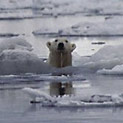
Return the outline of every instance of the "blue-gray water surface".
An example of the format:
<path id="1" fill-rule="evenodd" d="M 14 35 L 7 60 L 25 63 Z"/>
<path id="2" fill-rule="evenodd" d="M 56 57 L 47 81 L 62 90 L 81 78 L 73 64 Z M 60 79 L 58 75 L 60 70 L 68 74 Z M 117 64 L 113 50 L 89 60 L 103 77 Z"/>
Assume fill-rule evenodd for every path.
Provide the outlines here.
<path id="1" fill-rule="evenodd" d="M 81 107 L 42 107 L 40 103 L 36 104 L 31 104 L 30 101 L 30 97 L 29 97 L 20 89 L 23 87 L 31 87 L 43 89 L 46 86 L 48 86 L 48 82 L 42 81 L 43 82 L 33 83 L 18 84 L 20 83 L 12 84 L 12 83 L 7 85 L 7 83 L 0 91 L 0 123 L 17 123 L 15 122 L 22 123 L 59 123 L 72 123 L 82 123 L 80 122 L 87 123 L 103 123 L 107 122 L 112 123 L 122 123 L 123 121 L 123 116 L 122 118 L 123 112 L 123 108 L 121 107 L 100 107 L 102 108 L 96 107 L 91 107 L 87 108 Z M 81 90 L 80 91 L 82 95 L 86 92 L 84 91 L 96 92 L 104 94 L 106 93 L 113 94 L 117 94 L 122 92 L 123 82 L 123 77 L 118 77 L 106 76 L 108 77 L 103 76 L 89 75 L 85 76 L 91 84 L 91 89 Z"/>

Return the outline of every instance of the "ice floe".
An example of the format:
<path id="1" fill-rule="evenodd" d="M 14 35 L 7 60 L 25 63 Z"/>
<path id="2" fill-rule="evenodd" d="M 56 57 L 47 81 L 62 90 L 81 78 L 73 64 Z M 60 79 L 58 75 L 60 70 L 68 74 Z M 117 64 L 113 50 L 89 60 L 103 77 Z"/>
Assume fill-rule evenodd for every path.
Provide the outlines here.
<path id="1" fill-rule="evenodd" d="M 123 36 L 123 29 L 121 25 L 123 24 L 122 22 L 123 18 L 121 17 L 112 17 L 108 19 L 105 19 L 105 16 L 101 21 L 97 22 L 98 21 L 86 22 L 83 21 L 77 24 L 70 26 L 72 27 L 66 27 L 68 28 L 58 30 L 52 29 L 48 28 L 50 29 L 41 29 L 34 31 L 33 32 L 34 35 L 41 35 L 58 36 L 88 36 L 86 37 L 94 36 L 98 36 L 96 37 L 103 36 Z"/>
<path id="2" fill-rule="evenodd" d="M 0 84 L 4 83 L 5 84 L 13 84 L 22 83 L 26 83 L 26 82 L 30 83 L 34 82 L 34 83 L 38 82 L 42 82 L 46 81 L 51 82 L 57 82 L 61 81 L 63 82 L 70 81 L 68 82 L 79 81 L 83 81 L 85 80 L 84 76 L 80 74 L 81 75 L 64 76 L 66 75 L 59 76 L 55 76 L 51 74 L 42 74 L 28 73 L 24 73 L 26 74 L 12 75 L 0 75 Z"/>
<path id="3" fill-rule="evenodd" d="M 123 63 L 123 56 L 122 51 L 123 45 L 112 46 L 109 45 L 105 46 L 98 51 L 96 53 L 89 57 L 81 57 L 83 56 L 79 57 L 78 55 L 78 58 L 76 55 L 75 60 L 76 58 L 77 57 L 77 62 L 76 60 L 72 63 L 77 64 L 77 66 L 83 67 L 80 69 L 84 69 L 83 68 L 87 70 L 93 71 L 94 72 L 98 71 L 98 73 L 102 73 L 100 72 L 104 73 L 102 72 L 106 73 L 106 71 L 108 72 L 107 73 L 111 71 L 114 72 L 112 71 L 117 71 L 117 75 L 118 74 L 118 70 L 120 75 L 121 71 L 121 69 L 119 70 L 119 67 L 116 65 L 122 65 Z M 99 71 L 97 70 L 101 70 L 101 71 Z M 104 69 L 102 70 L 100 69 Z M 105 70 L 106 68 L 107 70 Z M 73 58 L 74 60 L 74 57 Z"/>
<path id="4" fill-rule="evenodd" d="M 73 53 L 73 67 L 67 67 L 60 69 L 53 68 L 46 63 L 40 58 L 35 54 L 32 52 L 33 48 L 31 44 L 30 44 L 25 40 L 19 37 L 16 38 L 14 38 L 6 39 L 2 41 L 0 41 L 0 70 L 1 68 L 0 74 L 11 74 L 30 73 L 51 73 L 55 76 L 63 74 L 68 74 L 70 75 L 74 73 L 79 73 L 87 71 L 87 72 L 91 72 L 103 74 L 119 74 L 117 73 L 122 74 L 123 55 L 122 53 L 123 45 L 117 45 L 115 46 L 107 45 L 102 48 L 94 54 L 89 57 L 83 56 L 79 56 L 77 52 Z M 49 78 L 51 81 L 51 79 L 54 80 L 54 78 Z M 61 79 L 65 79 L 63 76 Z M 73 78 L 71 79 L 76 79 L 74 78 Z M 120 66 L 117 65 L 122 65 Z"/>
<path id="5" fill-rule="evenodd" d="M 45 28 L 41 29 L 31 32 L 35 35 L 44 35 L 47 36 L 45 35 L 50 36 L 58 36 L 59 34 L 58 35 L 58 30 L 54 29 L 50 29 Z"/>
<path id="6" fill-rule="evenodd" d="M 111 69 L 106 69 L 98 70 L 97 72 L 98 74 L 109 75 L 123 75 L 123 64 L 121 65 L 117 65 Z"/>
<path id="7" fill-rule="evenodd" d="M 0 42 L 0 70 L 1 68 L 0 74 L 13 74 L 26 73 L 30 72 L 39 73 L 42 71 L 43 73 L 47 71 L 50 67 L 49 68 L 48 64 L 44 63 L 37 55 L 32 52 L 31 53 L 32 47 L 28 42 L 23 39 L 19 38 L 10 38 L 12 39 L 7 39 Z"/>
<path id="8" fill-rule="evenodd" d="M 93 22 L 91 22 L 83 23 L 83 22 L 72 26 L 69 28 L 64 29 L 62 32 L 62 29 L 60 35 L 78 36 L 122 36 L 123 34 L 123 29 L 121 25 L 122 25 L 122 20 L 123 18 L 122 17 L 118 18 L 120 17 L 113 17 L 115 18 L 111 18 L 106 20 L 105 19 L 100 22 L 97 23 L 97 21 Z"/>
<path id="9" fill-rule="evenodd" d="M 0 41 L 0 53 L 5 50 L 14 50 L 18 49 L 26 51 L 27 50 L 28 51 L 32 51 L 33 50 L 32 45 L 28 43 L 25 39 L 18 37 L 17 38 L 13 38 L 5 39 Z"/>
<path id="10" fill-rule="evenodd" d="M 46 17 L 44 16 L 51 17 L 55 17 L 69 15 L 73 15 L 77 14 L 93 16 L 91 15 L 122 15 L 123 13 L 122 0 L 116 0 L 118 1 L 112 0 L 110 0 L 110 2 L 106 0 L 101 1 L 95 0 L 89 1 L 91 0 L 75 0 L 77 1 L 71 0 L 61 0 L 63 1 L 57 0 L 20 0 L 22 1 L 14 0 L 1 0 L 0 3 L 0 11 L 2 15 L 1 20 L 3 16 L 4 19 L 15 19 L 17 18 L 13 16 L 15 15 L 19 15 L 17 16 L 18 20 L 21 16 L 21 19 L 24 19 L 30 17 L 30 18 L 41 17 Z"/>
<path id="11" fill-rule="evenodd" d="M 66 96 L 66 95 L 62 97 L 52 97 L 46 93 L 41 91 L 41 90 L 34 89 L 30 88 L 22 88 L 23 92 L 27 94 L 31 99 L 31 103 L 39 103 L 43 106 L 48 106 L 65 107 L 79 107 L 77 106 L 82 107 L 106 107 L 123 106 L 123 99 L 122 94 L 118 95 L 98 95 L 100 94 L 94 95 L 88 96 L 88 94 L 86 98 L 81 96 L 82 97 L 78 96 Z"/>

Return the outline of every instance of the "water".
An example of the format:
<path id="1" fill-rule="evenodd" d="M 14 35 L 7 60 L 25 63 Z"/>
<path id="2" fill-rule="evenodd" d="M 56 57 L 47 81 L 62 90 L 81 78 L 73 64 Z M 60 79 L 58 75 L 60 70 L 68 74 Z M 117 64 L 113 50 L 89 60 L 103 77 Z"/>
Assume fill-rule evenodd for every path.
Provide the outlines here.
<path id="1" fill-rule="evenodd" d="M 90 108 L 84 107 L 56 107 L 42 107 L 39 102 L 39 104 L 31 104 L 30 101 L 30 97 L 29 97 L 20 89 L 15 89 L 9 88 L 11 89 L 0 90 L 0 122 L 3 123 L 17 123 L 15 122 L 24 123 L 36 123 L 43 122 L 50 123 L 48 122 L 55 123 L 60 122 L 71 123 L 69 122 L 78 123 L 82 122 L 87 123 L 93 123 L 97 122 L 102 123 L 108 122 L 113 123 L 122 123 L 123 121 L 122 114 L 123 116 L 123 111 L 122 107 L 110 107 L 106 108 L 106 107 L 99 108 L 89 107 Z M 99 76 L 101 77 L 93 76 L 88 76 L 88 79 L 91 84 L 91 88 L 82 89 L 80 94 L 86 94 L 95 92 L 102 93 L 121 93 L 123 84 L 122 82 L 123 78 L 121 77 L 107 77 Z M 37 84 L 33 83 L 33 86 L 37 88 L 38 87 L 43 88 L 48 86 L 48 82 L 38 82 L 41 84 Z M 28 82 L 27 84 L 24 84 L 24 88 L 25 87 L 29 86 Z"/>
<path id="2" fill-rule="evenodd" d="M 47 94 L 49 91 L 48 87 L 51 81 L 45 79 L 50 75 L 45 75 L 45 77 L 42 81 L 42 75 L 28 74 L 24 75 L 12 76 L 14 75 L 8 76 L 0 76 L 0 123 L 44 123 L 42 122 L 49 123 L 90 123 L 107 123 L 105 122 L 114 123 L 123 123 L 123 108 L 121 107 L 90 107 L 42 107 L 41 104 L 31 104 L 30 102 L 31 98 L 22 91 L 22 88 L 26 87 L 30 87 L 39 89 L 44 90 Z M 106 17 L 104 16 L 83 16 L 79 15 L 74 15 L 55 17 L 48 16 L 40 18 L 38 14 L 38 18 L 33 18 L 27 19 L 29 18 L 23 19 L 24 18 L 11 20 L 5 18 L 0 20 L 0 34 L 6 34 L 10 33 L 13 34 L 17 34 L 21 37 L 23 37 L 32 44 L 34 49 L 33 52 L 42 58 L 47 58 L 49 53 L 46 47 L 46 42 L 54 39 L 56 37 L 42 36 L 35 36 L 31 33 L 34 31 L 42 28 L 57 29 L 55 30 L 63 29 L 70 26 L 80 22 L 91 22 L 95 21 L 100 22 Z M 123 76 L 106 76 L 94 74 L 79 73 L 85 78 L 89 85 L 85 86 L 83 84 L 83 80 L 76 81 L 72 82 L 75 87 L 82 85 L 83 87 L 79 89 L 76 88 L 75 94 L 87 95 L 96 94 L 119 94 L 123 93 Z M 123 44 L 123 38 L 121 37 L 68 37 L 68 39 L 76 44 L 77 46 L 76 52 L 82 56 L 89 56 L 93 54 L 97 51 L 102 47 L 106 45 L 118 45 Z M 27 10 L 25 14 L 33 15 L 31 10 Z M 7 36 L 1 36 L 0 39 L 1 40 L 8 38 Z M 14 13 L 14 16 L 17 17 L 18 16 Z M 6 13 L 1 13 L 4 15 Z M 102 44 L 99 42 L 103 42 Z"/>
<path id="3" fill-rule="evenodd" d="M 123 117 L 122 119 L 123 112 L 122 107 L 117 108 L 119 107 L 99 108 L 84 108 L 78 107 L 80 108 L 74 107 L 61 108 L 59 107 L 43 107 L 39 104 L 30 104 L 30 97 L 23 93 L 24 92 L 20 89 L 24 87 L 43 88 L 45 82 L 47 83 L 47 81 L 39 81 L 37 83 L 36 80 L 31 78 L 31 76 L 30 75 L 23 83 L 23 78 L 20 78 L 18 82 L 17 82 L 15 78 L 9 79 L 10 84 L 1 84 L 0 87 L 1 87 L 0 94 L 0 123 L 44 123 L 42 122 L 49 123 L 64 123 L 82 123 L 80 122 L 87 123 L 107 123 L 105 122 L 114 123 L 122 123 L 123 121 Z M 63 17 L 59 19 L 48 18 L 42 19 L 24 20 L 4 21 L 0 21 L 0 32 L 14 32 L 18 33 L 26 39 L 33 45 L 34 49 L 34 53 L 38 54 L 39 57 L 47 58 L 48 54 L 48 50 L 46 47 L 46 42 L 53 39 L 55 37 L 46 37 L 36 36 L 38 37 L 33 36 L 32 31 L 35 30 L 44 25 L 44 23 L 50 25 L 51 22 L 53 27 L 56 22 L 59 26 L 60 21 L 63 20 L 63 22 L 67 20 L 68 19 Z M 87 94 L 94 94 L 92 93 L 101 94 L 118 94 L 122 93 L 123 85 L 122 80 L 123 82 L 123 78 L 122 76 L 120 77 L 104 76 L 92 74 L 93 75 L 84 75 L 84 79 L 85 77 L 91 84 L 91 88 L 82 89 L 79 93 L 86 95 Z M 111 44 L 115 45 L 122 44 L 121 40 L 123 39 L 121 38 L 82 38 L 84 37 L 73 38 L 69 37 L 70 40 L 76 43 L 77 47 L 76 52 L 80 54 L 78 55 L 85 56 L 89 56 L 94 53 L 98 50 L 105 45 Z M 92 44 L 92 42 L 97 42 L 101 41 L 106 43 L 101 45 L 96 44 Z M 76 20 L 73 19 L 73 24 Z M 2 37 L 1 40 L 3 39 Z M 11 83 L 13 82 L 14 84 Z"/>
<path id="4" fill-rule="evenodd" d="M 54 29 L 58 30 L 59 29 L 63 29 L 70 26 L 80 22 L 82 21 L 85 22 L 92 22 L 96 20 L 98 22 L 105 18 L 101 16 L 91 16 L 93 17 L 82 16 L 76 15 L 76 17 L 71 16 L 67 17 L 65 16 L 57 18 L 51 18 L 53 17 L 45 18 L 26 19 L 22 20 L 11 20 L 13 21 L 7 20 L 1 20 L 0 23 L 0 34 L 4 34 L 8 33 L 15 34 L 19 34 L 20 37 L 23 37 L 29 42 L 33 45 L 34 49 L 34 53 L 38 54 L 41 57 L 47 57 L 48 55 L 48 50 L 46 47 L 46 42 L 54 39 L 56 37 L 40 36 L 35 36 L 31 33 L 34 31 L 40 29 L 48 28 L 50 29 Z M 83 56 L 90 55 L 94 53 L 106 44 L 106 45 L 118 45 L 122 44 L 122 37 L 100 37 L 102 38 L 94 37 L 90 37 L 86 38 L 80 37 L 73 38 L 75 37 L 69 37 L 67 38 L 71 40 L 69 41 L 75 42 L 77 46 L 76 52 L 80 55 Z M 97 44 L 93 45 L 94 42 L 104 42 L 105 44 L 99 45 Z M 83 43 L 83 45 L 80 44 Z M 4 36 L 3 38 L 5 38 Z M 2 38 L 1 40 L 3 40 Z M 69 21 L 70 20 L 72 21 Z"/>

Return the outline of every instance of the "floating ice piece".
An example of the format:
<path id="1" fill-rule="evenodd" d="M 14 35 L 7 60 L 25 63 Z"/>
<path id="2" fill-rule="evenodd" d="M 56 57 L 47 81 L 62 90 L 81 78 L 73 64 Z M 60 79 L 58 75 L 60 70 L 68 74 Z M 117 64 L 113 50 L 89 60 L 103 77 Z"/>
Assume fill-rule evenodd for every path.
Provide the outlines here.
<path id="1" fill-rule="evenodd" d="M 123 65 L 117 65 L 111 69 L 106 69 L 98 70 L 97 72 L 98 74 L 111 75 L 123 75 Z"/>
<path id="2" fill-rule="evenodd" d="M 1 1 L 0 9 L 10 9 L 8 10 L 13 9 L 19 9 L 28 8 L 32 6 L 32 0 L 25 0 L 21 1 L 13 0 L 3 0 L 5 1 Z"/>
<path id="3" fill-rule="evenodd" d="M 77 14 L 88 15 L 108 15 L 106 16 L 115 15 L 122 15 L 123 13 L 122 1 L 120 0 L 114 1 L 116 0 L 110 0 L 110 2 L 106 0 L 101 1 L 93 0 L 92 1 L 88 0 L 81 0 L 83 1 L 77 0 L 61 0 L 63 1 L 57 0 L 24 0 L 20 1 L 16 0 L 1 0 L 0 3 L 1 3 L 0 6 L 1 15 L 2 15 L 0 18 L 3 19 L 21 19 L 34 17 L 34 18 L 41 15 L 42 17 L 49 16 L 57 17 L 58 16 L 73 15 Z M 110 17 L 106 17 L 107 21 Z"/>
<path id="4" fill-rule="evenodd" d="M 84 99 L 78 98 L 75 96 L 70 97 L 68 96 L 64 96 L 60 98 L 58 98 L 52 97 L 45 93 L 43 93 L 43 92 L 36 89 L 26 88 L 24 88 L 23 91 L 27 93 L 33 100 L 32 102 L 35 103 L 37 103 L 36 98 L 38 97 L 41 99 L 38 99 L 38 103 L 42 104 L 42 106 L 48 106 L 69 107 L 79 107 L 77 106 L 82 107 L 106 107 L 119 106 L 123 106 L 123 99 L 121 95 L 97 95 L 99 94 L 95 95 L 89 96 L 88 100 Z"/>
<path id="5" fill-rule="evenodd" d="M 37 90 L 37 89 L 32 89 L 32 88 L 23 88 L 22 91 L 29 95 L 32 98 L 31 103 L 37 103 L 37 102 L 41 102 L 43 100 L 43 102 L 42 103 L 48 103 L 47 105 L 49 104 L 49 105 L 51 105 L 51 103 L 55 103 L 55 100 L 53 100 L 53 98 L 44 92 L 42 92 L 43 91 Z M 50 104 L 49 104 L 50 101 Z"/>
<path id="6" fill-rule="evenodd" d="M 25 89 L 21 89 L 25 92 L 29 94 L 27 95 L 31 95 L 29 96 L 34 99 L 37 97 L 39 97 L 47 99 L 51 99 L 51 97 L 47 94 L 37 89 L 27 88 L 23 88 Z"/>
<path id="7" fill-rule="evenodd" d="M 23 39 L 18 37 L 19 38 L 11 38 L 0 42 L 0 70 L 1 68 L 0 74 L 13 74 L 28 73 L 32 72 L 35 73 L 40 73 L 44 72 L 44 73 L 49 71 L 50 66 L 42 61 L 37 55 L 32 53 L 32 45 L 30 45 L 27 41 Z"/>
<path id="8" fill-rule="evenodd" d="M 33 85 L 37 84 L 41 84 L 39 83 L 44 81 L 45 83 L 46 81 L 51 82 L 63 82 L 61 83 L 68 82 L 74 82 L 78 81 L 82 82 L 82 85 L 78 84 L 80 85 L 75 85 L 72 87 L 83 88 L 88 87 L 90 86 L 88 82 L 89 81 L 86 81 L 82 75 L 75 75 L 66 77 L 64 76 L 53 76 L 50 74 L 39 74 L 31 73 L 27 74 L 13 75 L 0 75 L 0 82 L 1 86 L 4 82 L 4 84 L 13 85 L 13 86 L 17 84 L 19 87 L 20 83 L 23 84 L 30 84 L 28 85 L 35 84 Z M 86 84 L 83 84 L 84 83 Z"/>
<path id="9" fill-rule="evenodd" d="M 28 73 L 43 73 L 41 72 L 46 73 L 49 71 L 50 66 L 42 61 L 38 56 L 26 50 L 4 50 L 0 55 L 0 70 L 1 68 L 0 74 L 13 74 Z"/>
<path id="10" fill-rule="evenodd" d="M 122 25 L 122 20 L 123 18 L 120 17 L 119 19 L 116 17 L 106 20 L 105 19 L 100 22 L 97 23 L 96 21 L 94 22 L 86 22 L 88 23 L 83 22 L 72 26 L 69 28 L 67 28 L 60 31 L 62 32 L 58 35 L 63 36 L 123 36 L 123 29 L 121 25 Z"/>
<path id="11" fill-rule="evenodd" d="M 35 35 L 43 35 L 54 36 L 58 36 L 59 34 L 58 35 L 58 30 L 50 29 L 41 29 L 31 32 Z"/>
<path id="12" fill-rule="evenodd" d="M 67 76 L 63 75 L 61 76 L 40 76 L 40 79 L 44 81 L 51 81 L 56 82 L 61 81 L 63 82 L 66 81 L 64 82 L 69 81 L 82 81 L 87 80 L 82 76 L 84 75 L 73 75 Z"/>
<path id="13" fill-rule="evenodd" d="M 123 24 L 122 22 L 123 18 L 123 17 L 119 16 L 121 17 L 114 17 L 107 20 L 104 19 L 104 18 L 100 21 L 99 22 L 95 21 L 89 22 L 81 22 L 77 24 L 73 25 L 70 27 L 68 27 L 64 29 L 63 28 L 58 30 L 51 28 L 41 29 L 34 31 L 33 32 L 34 35 L 40 35 L 57 36 L 80 36 L 93 37 L 98 36 L 96 37 L 105 36 L 123 36 L 123 29 L 121 25 Z M 104 42 L 98 42 L 98 44 L 104 44 Z"/>
<path id="14" fill-rule="evenodd" d="M 98 51 L 96 53 L 89 57 L 85 57 L 77 55 L 74 55 L 73 53 L 73 63 L 76 67 L 80 67 L 80 71 L 81 70 L 96 72 L 98 71 L 98 73 L 106 74 L 110 73 L 108 74 L 118 74 L 119 71 L 119 74 L 122 74 L 122 66 L 117 67 L 119 66 L 116 65 L 122 65 L 123 63 L 123 55 L 122 53 L 123 45 L 116 45 L 114 46 L 108 45 L 106 46 L 105 46 Z"/>
<path id="15" fill-rule="evenodd" d="M 25 50 L 32 51 L 32 45 L 28 43 L 25 39 L 18 37 L 14 38 L 16 37 L 13 38 L 5 39 L 2 41 L 0 41 L 0 53 L 5 50 L 12 50 L 16 49 Z"/>

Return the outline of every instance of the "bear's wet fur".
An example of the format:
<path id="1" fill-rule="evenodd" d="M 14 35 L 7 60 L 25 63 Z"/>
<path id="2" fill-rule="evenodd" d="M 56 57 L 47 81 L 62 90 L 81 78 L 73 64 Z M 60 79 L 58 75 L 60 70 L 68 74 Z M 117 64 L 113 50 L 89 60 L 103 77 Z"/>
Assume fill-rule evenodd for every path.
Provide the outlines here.
<path id="1" fill-rule="evenodd" d="M 52 42 L 47 42 L 47 47 L 48 47 L 50 52 L 48 60 L 48 62 L 51 66 L 59 68 L 70 66 L 72 66 L 72 52 L 76 47 L 76 45 L 71 43 L 67 40 L 62 38 L 58 38 L 60 39 L 57 39 Z"/>

